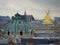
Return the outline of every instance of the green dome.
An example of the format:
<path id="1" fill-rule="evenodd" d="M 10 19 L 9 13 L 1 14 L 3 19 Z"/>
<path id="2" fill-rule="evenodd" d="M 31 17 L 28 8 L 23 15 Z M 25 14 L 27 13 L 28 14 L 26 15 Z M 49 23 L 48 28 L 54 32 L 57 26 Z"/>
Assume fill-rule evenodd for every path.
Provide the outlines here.
<path id="1" fill-rule="evenodd" d="M 26 34 L 27 34 L 29 29 L 29 25 L 23 20 L 21 19 L 20 15 L 17 15 L 13 16 L 11 20 L 6 26 L 6 30 L 10 30 L 12 33 L 13 34 L 18 34 L 20 32 L 18 31 L 23 31 L 25 35 Z"/>

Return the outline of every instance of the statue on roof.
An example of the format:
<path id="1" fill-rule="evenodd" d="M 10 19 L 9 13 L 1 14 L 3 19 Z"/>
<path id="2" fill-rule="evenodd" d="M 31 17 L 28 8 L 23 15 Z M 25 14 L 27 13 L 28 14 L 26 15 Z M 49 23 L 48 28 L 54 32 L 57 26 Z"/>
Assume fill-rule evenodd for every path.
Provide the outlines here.
<path id="1" fill-rule="evenodd" d="M 49 9 L 47 13 L 46 11 L 46 14 L 43 20 L 43 24 L 52 24 L 52 19 L 49 14 L 50 12 L 50 11 Z"/>

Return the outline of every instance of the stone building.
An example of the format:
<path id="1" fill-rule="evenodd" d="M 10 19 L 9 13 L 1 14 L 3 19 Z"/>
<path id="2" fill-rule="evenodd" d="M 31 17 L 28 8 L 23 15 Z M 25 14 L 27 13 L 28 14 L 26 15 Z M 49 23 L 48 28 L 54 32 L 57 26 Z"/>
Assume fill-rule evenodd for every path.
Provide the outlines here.
<path id="1" fill-rule="evenodd" d="M 43 19 L 39 21 L 38 20 L 30 22 L 31 31 L 32 29 L 34 33 L 35 38 L 36 37 L 52 37 L 59 36 L 57 32 L 59 31 L 59 27 L 58 29 L 54 24 L 54 23 L 49 14 L 49 11 L 48 11 Z"/>
<path id="2" fill-rule="evenodd" d="M 28 34 L 29 29 L 29 25 L 27 24 L 22 16 L 23 15 L 21 15 L 17 13 L 17 14 L 14 15 L 16 16 L 13 16 L 10 22 L 6 24 L 5 25 L 5 31 L 7 35 L 11 37 L 12 35 L 18 37 L 18 36 L 22 37 L 20 36 L 26 36 Z M 25 35 L 25 34 L 26 34 L 26 35 Z"/>

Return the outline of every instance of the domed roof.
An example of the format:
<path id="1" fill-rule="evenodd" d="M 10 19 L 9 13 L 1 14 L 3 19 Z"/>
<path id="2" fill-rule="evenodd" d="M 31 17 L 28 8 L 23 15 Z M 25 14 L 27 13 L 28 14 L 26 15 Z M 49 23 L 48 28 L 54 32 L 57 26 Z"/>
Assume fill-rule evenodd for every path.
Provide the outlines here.
<path id="1" fill-rule="evenodd" d="M 21 20 L 20 17 L 16 17 L 15 15 L 15 17 L 11 19 L 11 21 L 5 26 L 7 26 L 7 30 L 9 30 L 13 32 L 13 34 L 18 34 L 18 33 L 20 30 L 24 31 L 25 34 L 27 34 L 29 29 L 29 25 L 25 22 L 23 21 L 25 20 Z"/>

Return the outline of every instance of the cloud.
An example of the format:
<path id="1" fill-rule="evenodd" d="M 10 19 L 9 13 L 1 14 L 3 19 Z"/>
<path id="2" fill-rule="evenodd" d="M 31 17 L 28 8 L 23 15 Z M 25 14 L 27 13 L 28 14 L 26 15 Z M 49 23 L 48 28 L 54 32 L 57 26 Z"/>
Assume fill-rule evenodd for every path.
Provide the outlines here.
<path id="1" fill-rule="evenodd" d="M 60 0 L 30 0 L 37 4 L 44 7 L 45 8 L 50 8 L 55 9 L 53 8 L 60 9 Z"/>
<path id="2" fill-rule="evenodd" d="M 15 14 L 16 12 L 20 12 L 18 13 L 23 14 L 24 10 L 28 11 L 27 12 L 27 14 L 32 14 L 36 19 L 40 19 L 44 17 L 45 15 L 45 11 L 49 9 L 51 10 L 51 15 L 52 17 L 56 16 L 60 16 L 59 14 L 60 12 L 60 7 L 59 3 L 60 5 L 59 0 L 0 0 L 0 15 L 6 15 L 11 16 Z"/>

